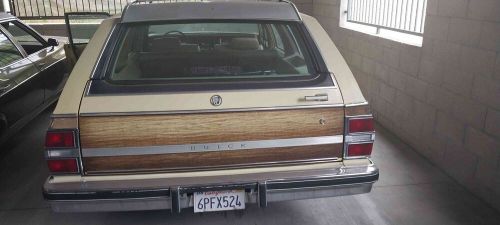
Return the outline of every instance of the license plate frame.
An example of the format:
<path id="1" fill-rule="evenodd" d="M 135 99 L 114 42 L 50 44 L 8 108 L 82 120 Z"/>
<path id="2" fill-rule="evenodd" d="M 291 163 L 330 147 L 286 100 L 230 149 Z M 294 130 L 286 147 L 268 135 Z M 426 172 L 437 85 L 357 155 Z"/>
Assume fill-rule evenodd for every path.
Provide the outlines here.
<path id="1" fill-rule="evenodd" d="M 195 213 L 208 212 L 224 211 L 237 210 L 241 210 L 245 209 L 245 190 L 222 190 L 220 191 L 215 191 L 197 192 L 193 193 L 193 205 Z"/>

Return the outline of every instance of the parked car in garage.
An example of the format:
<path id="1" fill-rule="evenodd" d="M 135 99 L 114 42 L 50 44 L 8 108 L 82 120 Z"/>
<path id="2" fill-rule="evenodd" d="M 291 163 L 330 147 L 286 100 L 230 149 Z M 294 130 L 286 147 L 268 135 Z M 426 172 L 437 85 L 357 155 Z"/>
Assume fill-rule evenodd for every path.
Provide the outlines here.
<path id="1" fill-rule="evenodd" d="M 56 39 L 43 37 L 38 33 L 12 15 L 5 13 L 0 13 L 0 124 L 0 145 L 4 142 L 33 118 L 47 107 L 56 101 L 63 87 L 69 73 L 65 64 L 65 52 L 62 45 L 60 45 Z"/>
<path id="2" fill-rule="evenodd" d="M 184 208 L 192 208 L 196 212 L 244 209 L 246 205 L 254 203 L 262 207 L 277 201 L 328 197 L 367 193 L 378 179 L 379 171 L 370 158 L 375 136 L 373 119 L 369 107 L 345 61 L 325 31 L 314 18 L 300 13 L 292 3 L 281 1 L 225 1 L 162 3 L 149 1 L 129 4 L 120 17 L 107 19 L 100 26 L 80 57 L 64 89 L 53 115 L 46 139 L 46 159 L 51 174 L 44 184 L 43 195 L 54 211 L 114 211 L 168 209 L 178 213 Z"/>

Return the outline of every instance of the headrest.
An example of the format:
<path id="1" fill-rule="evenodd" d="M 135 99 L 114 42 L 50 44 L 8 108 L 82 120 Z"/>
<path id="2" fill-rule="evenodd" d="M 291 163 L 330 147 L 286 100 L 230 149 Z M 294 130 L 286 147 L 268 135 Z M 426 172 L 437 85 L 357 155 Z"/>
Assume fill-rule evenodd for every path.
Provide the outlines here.
<path id="1" fill-rule="evenodd" d="M 260 45 L 257 39 L 258 38 L 232 38 L 229 44 L 229 48 L 231 49 L 240 50 L 256 50 L 260 49 Z"/>
<path id="2" fill-rule="evenodd" d="M 150 51 L 153 52 L 165 52 L 170 50 L 179 48 L 181 44 L 181 42 L 179 38 L 175 37 L 165 37 L 163 38 L 157 39 L 153 39 L 150 43 Z"/>

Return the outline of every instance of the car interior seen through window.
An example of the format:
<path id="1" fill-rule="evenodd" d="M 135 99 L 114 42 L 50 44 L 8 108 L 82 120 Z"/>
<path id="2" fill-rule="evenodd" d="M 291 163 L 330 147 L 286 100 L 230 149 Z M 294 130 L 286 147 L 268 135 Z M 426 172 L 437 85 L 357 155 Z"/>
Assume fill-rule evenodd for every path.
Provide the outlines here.
<path id="1" fill-rule="evenodd" d="M 36 52 L 44 48 L 44 45 L 31 34 L 21 27 L 21 25 L 16 22 L 4 22 L 6 23 L 2 23 L 2 25 L 13 37 L 23 48 L 28 55 Z"/>
<path id="2" fill-rule="evenodd" d="M 155 79 L 166 80 L 214 80 L 257 79 L 294 79 L 308 77 L 316 73 L 312 70 L 311 61 L 298 30 L 293 24 L 279 23 L 216 22 L 208 23 L 150 24 L 131 25 L 126 29 L 124 37 L 119 42 L 117 47 L 119 51 L 113 64 L 109 79 L 117 81 L 123 80 L 134 81 Z"/>
<path id="3" fill-rule="evenodd" d="M 22 58 L 21 54 L 12 42 L 7 38 L 5 34 L 1 33 L 0 34 L 0 67 L 3 67 L 17 60 Z"/>

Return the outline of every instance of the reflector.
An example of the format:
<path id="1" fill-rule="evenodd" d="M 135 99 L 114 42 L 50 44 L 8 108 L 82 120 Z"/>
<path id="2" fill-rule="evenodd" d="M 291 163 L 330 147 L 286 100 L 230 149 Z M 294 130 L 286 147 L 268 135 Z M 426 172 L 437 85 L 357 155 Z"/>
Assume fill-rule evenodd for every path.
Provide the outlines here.
<path id="1" fill-rule="evenodd" d="M 349 121 L 349 133 L 366 132 L 373 132 L 374 130 L 374 125 L 373 118 L 350 118 Z"/>
<path id="2" fill-rule="evenodd" d="M 347 155 L 348 157 L 363 156 L 367 156 L 371 155 L 373 146 L 373 143 L 362 143 L 358 144 L 349 144 L 348 147 Z"/>
<path id="3" fill-rule="evenodd" d="M 75 143 L 74 132 L 72 131 L 48 131 L 46 134 L 46 138 L 45 147 L 48 148 L 73 148 L 75 147 Z"/>
<path id="4" fill-rule="evenodd" d="M 76 159 L 59 159 L 57 160 L 47 160 L 48 167 L 50 172 L 59 173 L 76 173 L 78 172 L 78 168 Z"/>

